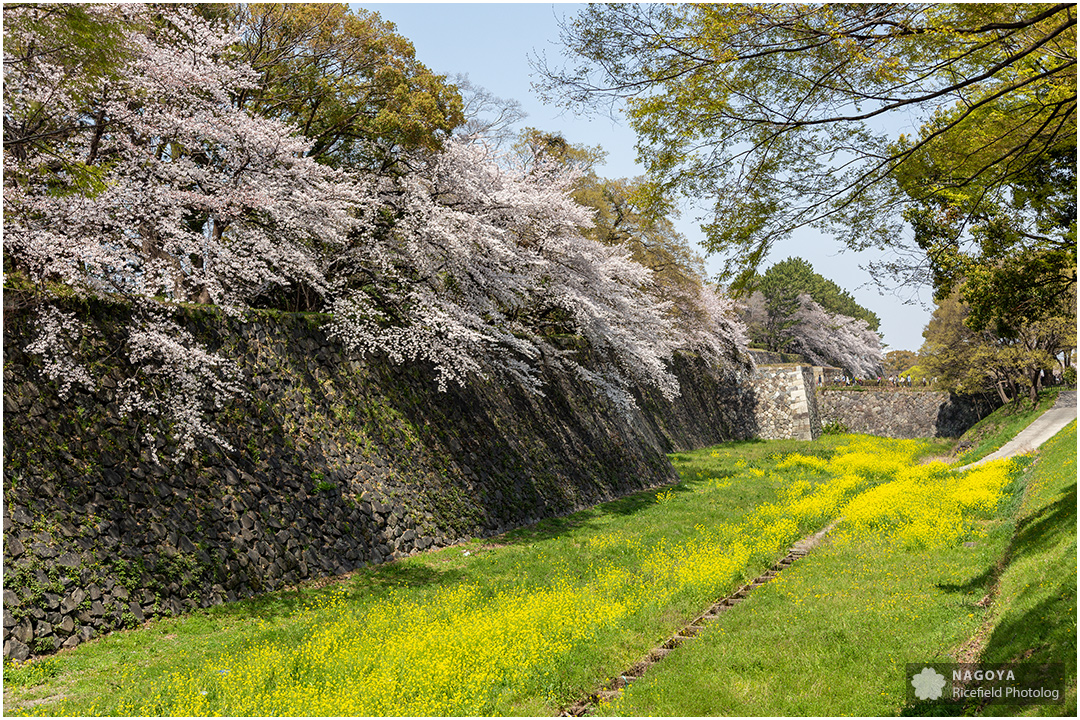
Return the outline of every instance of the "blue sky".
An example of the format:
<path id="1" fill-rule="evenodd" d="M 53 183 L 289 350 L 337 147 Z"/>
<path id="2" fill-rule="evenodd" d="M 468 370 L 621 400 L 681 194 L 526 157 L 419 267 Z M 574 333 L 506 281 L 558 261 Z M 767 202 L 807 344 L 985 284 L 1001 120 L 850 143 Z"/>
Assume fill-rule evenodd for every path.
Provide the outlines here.
<path id="1" fill-rule="evenodd" d="M 602 146 L 608 154 L 606 164 L 597 170 L 605 177 L 632 177 L 643 173 L 636 161 L 635 136 L 630 129 L 607 118 L 576 117 L 541 103 L 530 88 L 533 70 L 529 63 L 530 56 L 543 53 L 555 64 L 563 54 L 559 44 L 558 19 L 575 14 L 578 5 L 542 3 L 396 3 L 351 4 L 375 11 L 396 25 L 399 33 L 413 42 L 418 60 L 442 75 L 467 74 L 470 80 L 499 97 L 517 99 L 528 114 L 521 125 L 562 133 L 572 143 Z M 866 253 L 841 252 L 841 244 L 810 229 L 774 246 L 766 266 L 794 255 L 810 261 L 816 271 L 848 290 L 859 303 L 878 314 L 887 350 L 904 349 L 917 351 L 922 343 L 921 333 L 930 317 L 930 291 L 924 288 L 915 296 L 922 304 L 903 304 L 914 292 L 903 288 L 898 295 L 880 294 L 868 272 L 858 267 L 876 257 Z M 687 207 L 676 225 L 695 245 L 703 236 L 694 220 L 697 210 Z M 707 267 L 715 271 L 720 263 L 707 259 Z"/>

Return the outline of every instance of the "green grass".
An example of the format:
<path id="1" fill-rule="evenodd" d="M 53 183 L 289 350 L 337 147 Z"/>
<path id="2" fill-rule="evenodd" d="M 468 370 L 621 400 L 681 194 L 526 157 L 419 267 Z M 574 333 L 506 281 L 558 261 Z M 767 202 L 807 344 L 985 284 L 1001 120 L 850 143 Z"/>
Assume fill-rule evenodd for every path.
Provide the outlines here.
<path id="1" fill-rule="evenodd" d="M 985 654 L 1009 659 L 1033 650 L 1053 659 L 1070 650 L 1075 678 L 1075 426 L 1070 438 L 1048 449 L 1024 478 L 1028 491 L 1018 479 L 974 546 L 919 552 L 865 537 L 823 546 L 716 621 L 704 635 L 679 649 L 633 684 L 613 710 L 633 714 L 692 715 L 890 715 L 921 710 L 905 706 L 904 663 L 954 658 L 981 631 L 987 638 Z M 672 457 L 682 481 L 659 492 L 650 491 L 503 535 L 425 554 L 334 580 L 324 587 L 308 587 L 199 611 L 108 636 L 56 657 L 46 672 L 5 666 L 6 714 L 131 714 L 130 708 L 158 708 L 145 714 L 168 714 L 171 700 L 156 697 L 172 672 L 191 673 L 202 686 L 218 671 L 220 658 L 241 660 L 266 643 L 286 650 L 300 645 L 315 632 L 392 600 L 402 606 L 432 602 L 450 587 L 476 586 L 480 605 L 509 588 L 527 597 L 557 587 L 590 588 L 617 569 L 647 580 L 639 564 L 657 556 L 631 550 L 691 543 L 707 528 L 739 522 L 758 507 L 779 501 L 796 480 L 815 479 L 805 467 L 777 468 L 779 460 L 791 452 L 827 458 L 853 438 L 833 436 L 811 442 L 761 441 L 728 444 Z M 738 576 L 713 587 L 696 586 L 675 592 L 664 606 L 645 605 L 611 625 L 598 625 L 589 638 L 514 686 L 509 680 L 465 714 L 552 715 L 638 660 L 717 598 L 758 573 L 776 558 L 757 553 Z M 951 443 L 934 440 L 921 444 L 921 455 L 940 455 Z M 987 611 L 975 603 L 995 591 L 998 599 Z M 336 687 L 331 678 L 312 675 L 312 682 Z M 817 527 L 798 527 L 802 535 Z"/>
<path id="2" fill-rule="evenodd" d="M 664 503 L 658 502 L 656 491 L 640 493 L 563 518 L 553 519 L 496 538 L 478 540 L 357 573 L 337 585 L 345 591 L 346 611 L 358 615 L 393 594 L 402 602 L 425 602 L 447 587 L 473 583 L 494 593 L 501 588 L 543 588 L 563 577 L 583 585 L 604 568 L 627 566 L 641 559 L 626 553 L 625 545 L 589 542 L 604 535 L 632 535 L 641 546 L 674 545 L 694 537 L 697 527 L 737 521 L 756 506 L 777 500 L 777 491 L 787 484 L 783 473 L 753 474 L 752 468 L 773 466 L 776 458 L 793 451 L 827 457 L 842 440 L 831 438 L 810 443 L 791 441 L 734 443 L 715 450 L 677 458 L 683 480 L 666 491 Z M 315 628 L 344 612 L 340 608 L 326 609 L 334 588 L 302 588 L 194 612 L 186 616 L 157 621 L 144 628 L 115 633 L 56 657 L 60 673 L 34 686 L 7 687 L 4 710 L 23 709 L 35 714 L 121 713 L 121 701 L 140 703 L 172 672 L 209 666 L 221 655 L 242 655 L 247 649 L 266 642 L 299 643 Z M 567 676 L 547 697 L 515 699 L 501 711 L 550 713 L 584 693 L 620 667 L 637 658 L 686 621 L 711 599 L 698 593 L 682 593 L 661 613 L 633 617 L 616 631 L 601 633 L 597 644 L 566 669 Z M 755 575 L 776 558 L 760 556 L 733 585 Z M 712 598 L 732 588 L 711 588 Z"/>
<path id="3" fill-rule="evenodd" d="M 905 705 L 904 669 L 907 662 L 950 661 L 950 655 L 977 628 L 985 611 L 975 605 L 990 589 L 985 574 L 1008 541 L 1000 521 L 975 548 L 956 547 L 941 551 L 904 551 L 890 543 L 866 540 L 823 546 L 769 583 L 754 591 L 749 600 L 711 623 L 707 631 L 649 670 L 607 713 L 623 715 L 726 716 L 774 716 L 897 715 Z"/>
<path id="4" fill-rule="evenodd" d="M 1006 497 L 974 546 L 914 551 L 880 539 L 848 539 L 823 546 L 750 596 L 749 600 L 713 621 L 705 632 L 651 668 L 612 705 L 601 706 L 601 714 L 681 716 L 737 715 L 790 716 L 1035 713 L 1076 715 L 1076 438 L 1074 425 L 1046 446 L 1033 466 L 1015 477 Z M 982 662 L 1037 661 L 1064 663 L 1073 688 L 1060 705 L 961 707 L 945 704 L 908 706 L 904 678 L 906 663 L 971 661 L 978 657 Z M 981 600 L 989 595 L 997 599 L 986 608 Z"/>
<path id="5" fill-rule="evenodd" d="M 1034 409 L 1025 401 L 1019 405 L 1009 404 L 999 408 L 966 431 L 959 441 L 960 446 L 971 446 L 956 458 L 954 465 L 959 466 L 974 462 L 992 453 L 1000 448 L 1054 405 L 1060 389 L 1054 388 L 1041 391 Z"/>
<path id="6" fill-rule="evenodd" d="M 5 658 L 3 663 L 4 683 L 6 687 L 31 687 L 42 684 L 47 680 L 56 676 L 60 673 L 59 663 L 55 657 L 47 657 L 21 662 Z"/>
<path id="7" fill-rule="evenodd" d="M 1038 706 L 1029 709 L 1040 713 L 1076 715 L 1077 591 L 1077 437 L 1075 422 L 1043 446 L 1032 470 L 1013 536 L 1004 554 L 991 615 L 983 630 L 986 642 L 981 654 L 984 662 L 1039 662 L 1063 664 L 1071 687 L 1064 697 L 1062 707 Z M 986 714 L 1018 714 L 1020 707 L 989 705 Z"/>

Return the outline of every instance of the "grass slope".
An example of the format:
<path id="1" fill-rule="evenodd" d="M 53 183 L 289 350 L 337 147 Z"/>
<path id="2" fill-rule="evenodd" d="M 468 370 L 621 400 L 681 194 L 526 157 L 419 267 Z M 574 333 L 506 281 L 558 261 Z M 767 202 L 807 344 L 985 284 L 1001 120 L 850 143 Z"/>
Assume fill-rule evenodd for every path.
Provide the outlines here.
<path id="1" fill-rule="evenodd" d="M 964 449 L 953 465 L 960 466 L 977 461 L 999 449 L 1055 404 L 1060 388 L 1042 389 L 1033 408 L 1026 401 L 1018 405 L 1010 404 L 1000 407 L 967 430 L 958 442 L 958 447 Z"/>
<path id="2" fill-rule="evenodd" d="M 794 540 L 823 525 L 842 508 L 857 519 L 855 498 L 868 498 L 858 512 L 912 513 L 907 484 L 883 493 L 909 475 L 938 488 L 952 473 L 919 469 L 918 457 L 943 453 L 948 444 L 834 436 L 809 443 L 790 441 L 735 443 L 673 457 L 683 481 L 660 492 L 643 493 L 495 538 L 424 554 L 311 587 L 205 610 L 118 633 L 30 666 L 4 666 L 6 714 L 225 715 L 536 715 L 556 713 L 641 657 L 712 601 L 760 572 Z M 917 520 L 928 536 L 953 538 L 946 546 L 922 547 L 911 533 L 862 534 L 838 528 L 835 541 L 819 549 L 712 624 L 708 631 L 651 669 L 604 713 L 680 715 L 889 715 L 926 711 L 905 705 L 904 663 L 947 659 L 981 648 L 985 660 L 1072 656 L 1073 690 L 1064 707 L 1075 711 L 1075 424 L 1070 436 L 1047 447 L 1028 474 L 1014 473 L 1001 502 L 993 495 L 994 514 L 939 530 L 932 512 Z"/>
<path id="3" fill-rule="evenodd" d="M 1001 705 L 985 706 L 984 714 L 1019 714 L 1021 709 L 1030 714 L 1076 715 L 1077 643 L 1077 438 L 1075 422 L 1042 447 L 1035 465 L 1030 472 L 1023 504 L 1017 518 L 1015 532 L 1004 554 L 990 619 L 983 633 L 986 638 L 980 657 L 983 662 L 1038 662 L 1063 664 L 1071 686 L 1059 706 L 1038 706 L 1026 708 Z"/>
<path id="4" fill-rule="evenodd" d="M 749 601 L 714 621 L 707 631 L 651 669 L 612 704 L 600 708 L 604 715 L 708 716 L 712 715 L 775 716 L 1013 714 L 1076 715 L 1076 423 L 1044 447 L 1035 463 L 1015 476 L 993 518 L 980 522 L 969 543 L 931 549 L 907 547 L 893 537 L 861 537 L 841 532 L 838 540 L 823 547 L 752 594 Z M 903 671 L 908 662 L 1051 662 L 1063 664 L 1072 687 L 1060 704 L 1028 706 L 908 703 Z"/>
<path id="5" fill-rule="evenodd" d="M 148 624 L 145 628 L 117 633 L 57 656 L 51 669 L 30 683 L 28 670 L 6 667 L 5 710 L 44 714 L 214 714 L 237 715 L 312 714 L 552 714 L 637 658 L 696 614 L 703 605 L 761 571 L 783 553 L 786 544 L 817 527 L 795 523 L 763 540 L 756 536 L 733 561 L 718 553 L 718 547 L 737 544 L 745 519 L 755 508 L 772 505 L 791 480 L 782 472 L 767 472 L 780 456 L 793 451 L 828 458 L 839 440 L 819 442 L 748 442 L 685 460 L 682 482 L 662 492 L 643 493 L 499 537 L 423 554 L 339 579 L 331 586 L 278 593 Z M 724 544 L 710 540 L 721 526 L 729 531 Z M 761 536 L 770 528 L 750 528 Z"/>

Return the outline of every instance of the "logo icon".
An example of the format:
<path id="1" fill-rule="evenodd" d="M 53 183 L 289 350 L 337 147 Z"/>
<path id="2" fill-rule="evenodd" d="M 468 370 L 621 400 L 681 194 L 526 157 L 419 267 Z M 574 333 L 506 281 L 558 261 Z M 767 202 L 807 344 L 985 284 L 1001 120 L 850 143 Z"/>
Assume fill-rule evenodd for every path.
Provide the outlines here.
<path id="1" fill-rule="evenodd" d="M 916 697 L 921 700 L 933 700 L 940 699 L 943 688 L 946 683 L 945 677 L 929 667 L 924 667 L 921 672 L 913 676 L 911 683 L 914 689 Z"/>

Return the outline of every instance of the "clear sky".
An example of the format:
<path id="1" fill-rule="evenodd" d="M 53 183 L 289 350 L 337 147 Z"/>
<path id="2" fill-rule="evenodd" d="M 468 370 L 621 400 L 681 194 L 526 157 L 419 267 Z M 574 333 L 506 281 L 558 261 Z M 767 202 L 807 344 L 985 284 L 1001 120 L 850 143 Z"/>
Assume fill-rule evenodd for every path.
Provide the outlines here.
<path id="1" fill-rule="evenodd" d="M 600 175 L 613 178 L 640 176 L 644 171 L 636 162 L 635 135 L 629 128 L 607 118 L 589 118 L 564 113 L 557 107 L 543 105 L 532 91 L 530 56 L 544 53 L 554 65 L 563 55 L 559 42 L 558 19 L 575 14 L 578 5 L 542 3 L 355 3 L 351 6 L 373 10 L 396 25 L 399 33 L 414 43 L 417 59 L 439 74 L 467 74 L 471 82 L 502 98 L 519 100 L 528 115 L 520 125 L 560 133 L 571 143 L 602 146 L 608 154 L 606 164 L 597 170 Z M 858 303 L 878 314 L 887 350 L 918 350 L 922 343 L 922 333 L 932 311 L 930 289 L 903 289 L 897 293 L 881 294 L 869 273 L 859 267 L 877 257 L 869 253 L 841 252 L 841 243 L 810 230 L 775 245 L 766 262 L 766 266 L 795 255 L 810 262 L 816 271 L 852 293 Z M 698 211 L 688 207 L 676 225 L 695 245 L 703 236 L 694 219 Z M 708 269 L 716 271 L 720 262 L 706 258 Z M 913 296 L 916 304 L 903 304 Z"/>

